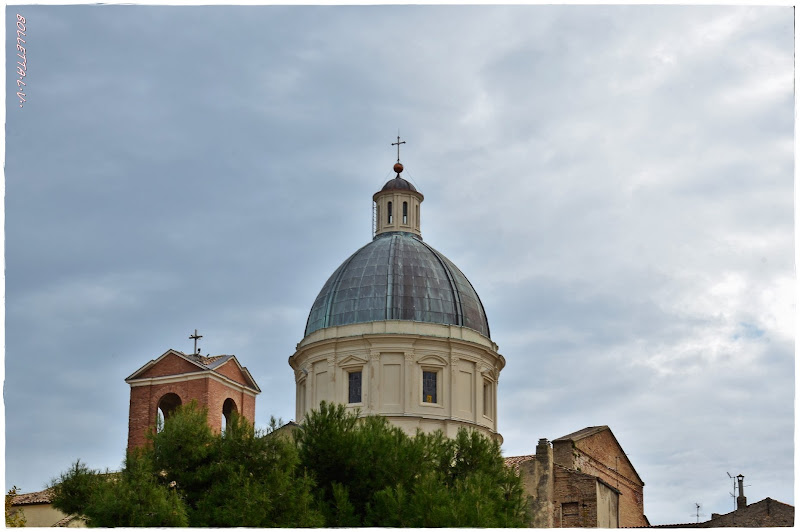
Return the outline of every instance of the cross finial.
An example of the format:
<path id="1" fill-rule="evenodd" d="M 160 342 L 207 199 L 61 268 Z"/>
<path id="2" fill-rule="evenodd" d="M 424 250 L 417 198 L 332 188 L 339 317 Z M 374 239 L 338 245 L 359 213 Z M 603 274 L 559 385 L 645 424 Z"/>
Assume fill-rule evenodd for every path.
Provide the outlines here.
<path id="1" fill-rule="evenodd" d="M 193 354 L 198 354 L 197 341 L 199 339 L 203 337 L 202 335 L 198 335 L 198 333 L 197 329 L 195 329 L 194 334 L 190 335 L 189 339 L 193 339 L 194 341 L 194 349 Z"/>
<path id="2" fill-rule="evenodd" d="M 393 147 L 395 145 L 397 145 L 397 161 L 399 164 L 400 160 L 399 155 L 400 146 L 401 144 L 405 144 L 407 142 L 403 141 L 401 143 L 399 134 L 398 132 L 397 141 L 398 142 L 392 143 Z"/>

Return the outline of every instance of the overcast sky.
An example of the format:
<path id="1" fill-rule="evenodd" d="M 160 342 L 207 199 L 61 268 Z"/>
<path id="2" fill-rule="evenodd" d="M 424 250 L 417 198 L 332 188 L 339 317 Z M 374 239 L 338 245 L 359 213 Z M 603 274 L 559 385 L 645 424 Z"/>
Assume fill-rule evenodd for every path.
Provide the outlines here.
<path id="1" fill-rule="evenodd" d="M 287 360 L 302 337 L 312 301 L 336 267 L 371 238 L 371 196 L 391 177 L 399 128 L 405 175 L 423 194 L 422 235 L 466 274 L 483 300 L 494 339 L 508 362 L 499 384 L 499 426 L 505 455 L 532 454 L 539 437 L 552 439 L 591 425 L 609 425 L 645 483 L 645 513 L 653 524 L 692 522 L 697 502 L 705 518 L 733 510 L 729 474 L 743 474 L 750 503 L 769 497 L 793 504 L 794 365 L 793 108 L 793 10 L 789 7 L 382 6 L 304 7 L 12 6 L 6 9 L 6 481 L 30 492 L 40 489 L 78 458 L 96 468 L 119 468 L 126 447 L 129 388 L 123 379 L 170 348 L 191 352 L 190 333 L 198 328 L 204 354 L 235 354 L 264 390 L 257 400 L 256 425 L 294 418 L 294 377 Z M 20 109 L 14 69 L 16 13 L 27 18 L 27 100 Z"/>

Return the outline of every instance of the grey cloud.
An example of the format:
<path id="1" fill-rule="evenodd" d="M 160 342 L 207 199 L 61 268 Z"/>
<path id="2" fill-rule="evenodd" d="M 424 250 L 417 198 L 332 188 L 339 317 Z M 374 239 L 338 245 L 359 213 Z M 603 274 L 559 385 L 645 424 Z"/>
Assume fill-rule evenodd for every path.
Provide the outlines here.
<path id="1" fill-rule="evenodd" d="M 792 11 L 784 8 L 652 6 L 507 6 L 193 7 L 18 6 L 30 21 L 30 101 L 18 110 L 15 91 L 7 90 L 6 185 L 6 342 L 7 481 L 34 491 L 79 456 L 95 467 L 118 468 L 126 441 L 127 390 L 123 378 L 168 348 L 191 349 L 188 333 L 200 328 L 204 353 L 235 353 L 262 386 L 256 422 L 264 426 L 271 414 L 290 419 L 294 411 L 294 384 L 286 360 L 300 339 L 313 298 L 336 267 L 370 238 L 370 197 L 391 175 L 396 129 L 408 142 L 401 153 L 407 175 L 424 194 L 422 236 L 462 268 L 484 301 L 494 339 L 509 362 L 500 384 L 500 422 L 507 454 L 531 453 L 538 437 L 553 438 L 592 424 L 609 424 L 646 482 L 646 512 L 652 523 L 687 521 L 697 499 L 708 513 L 728 508 L 726 471 L 752 476 L 751 501 L 768 496 L 792 503 L 793 349 L 792 181 Z"/>

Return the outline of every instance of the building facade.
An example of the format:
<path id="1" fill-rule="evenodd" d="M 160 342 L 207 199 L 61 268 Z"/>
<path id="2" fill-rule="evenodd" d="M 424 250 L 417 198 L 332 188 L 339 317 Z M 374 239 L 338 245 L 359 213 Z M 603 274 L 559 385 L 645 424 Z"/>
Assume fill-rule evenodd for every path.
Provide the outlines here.
<path id="1" fill-rule="evenodd" d="M 540 439 L 536 449 L 536 454 L 506 458 L 506 464 L 519 471 L 528 499 L 529 508 L 532 518 L 531 526 L 538 528 L 567 528 L 590 527 L 610 528 L 627 527 L 650 527 L 644 512 L 643 493 L 644 484 L 608 426 L 596 426 L 586 428 L 554 440 Z"/>

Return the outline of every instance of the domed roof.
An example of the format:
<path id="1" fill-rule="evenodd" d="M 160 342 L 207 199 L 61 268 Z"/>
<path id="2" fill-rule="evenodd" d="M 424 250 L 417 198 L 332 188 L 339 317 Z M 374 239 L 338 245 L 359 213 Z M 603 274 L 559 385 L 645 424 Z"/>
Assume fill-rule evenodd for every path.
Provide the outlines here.
<path id="1" fill-rule="evenodd" d="M 409 320 L 434 323 L 459 325 L 473 329 L 486 336 L 490 336 L 488 322 L 481 302 L 473 287 L 461 271 L 449 260 L 414 234 L 403 232 L 389 232 L 377 235 L 374 240 L 357 251 L 340 266 L 326 282 L 314 303 L 308 318 L 305 336 L 325 327 L 384 320 Z"/>
<path id="2" fill-rule="evenodd" d="M 380 191 L 395 190 L 409 190 L 415 192 L 417 192 L 416 188 L 410 183 L 406 180 L 402 178 L 398 174 L 396 177 L 388 181 L 383 187 Z"/>

